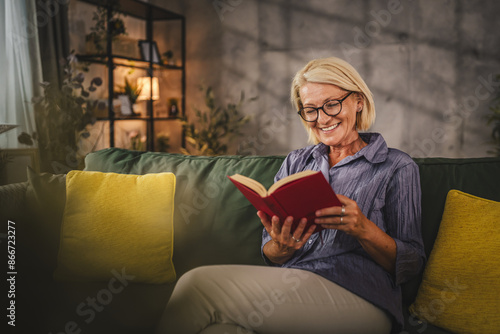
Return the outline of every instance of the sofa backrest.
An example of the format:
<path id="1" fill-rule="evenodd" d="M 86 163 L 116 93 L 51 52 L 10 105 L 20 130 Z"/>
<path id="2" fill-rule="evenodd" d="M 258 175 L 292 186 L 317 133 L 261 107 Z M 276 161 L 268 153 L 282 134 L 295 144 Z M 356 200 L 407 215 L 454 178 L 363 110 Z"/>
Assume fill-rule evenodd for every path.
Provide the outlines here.
<path id="1" fill-rule="evenodd" d="M 436 158 L 423 158 L 421 159 L 414 159 L 419 166 L 421 180 L 422 198 L 422 230 L 426 253 L 428 256 L 432 249 L 439 227 L 444 207 L 447 194 L 451 189 L 456 189 L 480 197 L 496 201 L 500 201 L 500 158 L 478 158 L 458 159 Z"/>
<path id="2" fill-rule="evenodd" d="M 260 242 L 262 227 L 253 207 L 225 176 L 237 173 L 254 178 L 267 187 L 273 183 L 273 179 L 283 160 L 284 156 L 248 156 L 199 157 L 174 154 L 140 152 L 111 148 L 89 154 L 86 159 L 86 170 L 108 172 L 141 174 L 172 171 L 177 177 L 177 187 L 175 199 L 175 219 L 174 264 L 179 275 L 190 269 L 201 265 L 234 263 L 247 264 L 263 264 L 260 254 Z M 422 230 L 426 254 L 430 254 L 438 231 L 448 190 L 457 189 L 477 196 L 500 201 L 500 158 L 455 159 L 435 158 L 415 159 L 420 171 L 422 194 Z M 403 297 L 406 304 L 414 300 L 421 280 L 421 275 L 403 286 Z"/>

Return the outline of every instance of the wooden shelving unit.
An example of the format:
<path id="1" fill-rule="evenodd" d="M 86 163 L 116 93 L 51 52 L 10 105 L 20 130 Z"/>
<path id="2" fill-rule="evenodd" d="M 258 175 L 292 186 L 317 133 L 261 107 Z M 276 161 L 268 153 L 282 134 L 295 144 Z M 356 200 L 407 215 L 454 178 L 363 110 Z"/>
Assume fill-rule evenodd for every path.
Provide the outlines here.
<path id="1" fill-rule="evenodd" d="M 154 26 L 166 22 L 179 26 L 174 30 L 179 32 L 176 37 L 181 41 L 177 43 L 179 49 L 173 51 L 178 55 L 177 64 L 166 64 L 161 61 L 156 63 L 152 56 L 147 59 L 135 57 L 130 57 L 118 54 L 113 50 L 112 29 L 108 24 L 105 52 L 97 54 L 77 53 L 78 60 L 86 63 L 90 66 L 105 66 L 107 82 L 107 116 L 101 116 L 96 119 L 99 121 L 108 122 L 109 128 L 109 147 L 115 147 L 115 128 L 116 122 L 123 122 L 132 120 L 146 122 L 147 141 L 146 150 L 155 151 L 155 140 L 156 126 L 158 122 L 179 122 L 180 117 L 184 117 L 185 105 L 186 75 L 185 56 L 186 40 L 185 17 L 181 15 L 150 4 L 135 0 L 73 0 L 89 4 L 106 8 L 108 15 L 108 22 L 110 21 L 113 10 L 127 16 L 143 21 L 145 25 L 145 35 L 140 39 L 147 42 L 149 46 L 149 55 L 153 55 L 153 44 L 161 41 L 162 31 Z M 115 112 L 113 105 L 116 88 L 115 72 L 118 67 L 123 67 L 144 72 L 146 76 L 152 78 L 156 76 L 172 73 L 180 73 L 178 83 L 180 94 L 178 112 L 175 116 L 163 115 L 159 116 L 155 111 L 155 102 L 152 98 L 145 101 L 146 105 L 146 112 L 139 116 L 123 116 Z M 181 146 L 185 146 L 184 139 L 181 132 Z M 161 99 L 168 99 L 168 97 L 161 97 Z"/>

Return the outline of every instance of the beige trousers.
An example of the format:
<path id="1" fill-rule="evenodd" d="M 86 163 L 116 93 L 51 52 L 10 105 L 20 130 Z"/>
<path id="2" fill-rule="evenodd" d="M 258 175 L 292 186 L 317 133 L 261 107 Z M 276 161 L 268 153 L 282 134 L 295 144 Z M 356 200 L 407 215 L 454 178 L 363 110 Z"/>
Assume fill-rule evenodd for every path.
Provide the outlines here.
<path id="1" fill-rule="evenodd" d="M 156 334 L 178 334 L 201 333 L 205 334 L 282 333 L 311 333 L 346 334 L 353 333 L 388 334 L 391 329 L 391 321 L 386 313 L 368 302 L 338 285 L 318 275 L 307 271 L 263 266 L 225 265 L 201 267 L 191 270 L 180 278 L 168 303 L 157 329 Z"/>

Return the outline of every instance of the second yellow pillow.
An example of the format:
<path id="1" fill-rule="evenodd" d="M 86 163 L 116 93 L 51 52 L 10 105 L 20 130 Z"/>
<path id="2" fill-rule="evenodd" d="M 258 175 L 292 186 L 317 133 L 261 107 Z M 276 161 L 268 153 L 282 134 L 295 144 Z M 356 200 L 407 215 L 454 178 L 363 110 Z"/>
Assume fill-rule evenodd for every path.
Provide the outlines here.
<path id="1" fill-rule="evenodd" d="M 500 256 L 500 203 L 470 195 L 456 190 L 451 190 L 448 194 L 442 220 L 434 246 L 425 269 L 423 279 L 415 303 L 411 305 L 410 311 L 420 318 L 440 327 L 456 333 L 497 333 L 500 328 Z"/>

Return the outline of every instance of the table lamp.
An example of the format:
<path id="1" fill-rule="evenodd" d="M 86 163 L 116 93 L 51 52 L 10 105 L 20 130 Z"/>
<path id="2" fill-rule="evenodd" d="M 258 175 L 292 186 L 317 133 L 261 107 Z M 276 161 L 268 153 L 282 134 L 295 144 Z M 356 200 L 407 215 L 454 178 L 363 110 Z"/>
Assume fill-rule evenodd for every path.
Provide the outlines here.
<path id="1" fill-rule="evenodd" d="M 158 100 L 159 98 L 159 82 L 158 77 L 140 77 L 137 82 L 139 87 L 142 87 L 141 92 L 138 98 L 138 100 Z M 151 90 L 151 85 L 152 87 L 152 93 Z"/>

